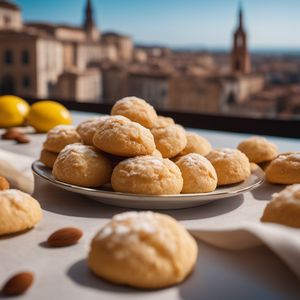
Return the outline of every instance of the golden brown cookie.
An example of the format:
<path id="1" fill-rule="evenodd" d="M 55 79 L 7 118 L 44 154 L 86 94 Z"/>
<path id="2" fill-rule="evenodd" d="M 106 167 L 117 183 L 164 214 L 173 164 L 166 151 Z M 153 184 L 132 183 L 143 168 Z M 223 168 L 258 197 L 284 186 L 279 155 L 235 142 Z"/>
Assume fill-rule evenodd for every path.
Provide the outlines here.
<path id="1" fill-rule="evenodd" d="M 98 187 L 109 182 L 112 171 L 112 167 L 110 161 L 98 150 L 95 147 L 81 144 L 72 144 L 66 146 L 59 154 L 54 164 L 52 173 L 55 179 L 67 183 L 84 187 Z"/>
<path id="2" fill-rule="evenodd" d="M 168 127 L 166 126 L 174 125 L 175 123 L 174 119 L 173 119 L 169 117 L 161 116 L 159 115 L 157 118 L 157 120 L 154 125 L 153 128 Z"/>
<path id="3" fill-rule="evenodd" d="M 138 157 L 127 159 L 121 162 L 114 168 L 111 180 L 111 183 L 114 190 L 118 192 L 124 192 L 138 194 L 160 195 L 167 194 L 178 194 L 181 192 L 183 185 L 183 181 L 180 170 L 171 160 L 150 156 L 136 156 Z"/>
<path id="4" fill-rule="evenodd" d="M 251 173 L 250 162 L 245 154 L 236 149 L 223 148 L 221 149 L 214 149 L 205 157 L 210 161 L 214 167 L 216 171 L 218 179 L 218 185 L 225 185 L 237 183 L 243 181 L 249 177 Z"/>
<path id="5" fill-rule="evenodd" d="M 125 97 L 115 103 L 111 111 L 111 115 L 121 115 L 126 117 L 133 121 L 138 123 L 147 128 L 152 128 L 157 120 L 157 116 L 156 112 L 153 107 L 144 100 L 136 97 Z"/>
<path id="6" fill-rule="evenodd" d="M 183 180 L 183 186 L 182 193 L 204 193 L 211 192 L 215 190 L 217 186 L 217 181 L 218 181 L 216 172 L 209 160 L 199 154 L 195 153 L 191 153 L 181 157 L 176 163 L 180 170 L 182 174 Z"/>
<path id="7" fill-rule="evenodd" d="M 245 154 L 248 158 L 250 162 L 259 163 L 270 161 L 276 158 L 278 154 L 278 150 L 276 145 L 270 142 L 266 139 L 262 137 L 258 137 L 254 136 L 243 141 L 238 145 L 238 149 Z"/>
<path id="8" fill-rule="evenodd" d="M 156 147 L 161 153 L 164 158 L 172 158 L 179 154 L 186 146 L 187 142 L 186 134 L 184 129 L 182 126 L 175 124 L 177 125 L 172 125 L 165 127 L 156 128 L 152 128 L 151 131 L 154 137 Z"/>
<path id="9" fill-rule="evenodd" d="M 10 188 L 10 187 L 9 183 L 5 177 L 1 176 L 0 177 L 0 191 L 6 190 Z"/>
<path id="10" fill-rule="evenodd" d="M 58 125 L 51 129 L 47 134 L 46 140 L 43 145 L 43 148 L 48 151 L 58 153 L 68 144 L 79 143 L 82 141 L 80 136 L 73 125 Z"/>
<path id="11" fill-rule="evenodd" d="M 300 183 L 300 152 L 290 152 L 284 153 L 279 155 L 276 159 L 272 161 L 266 170 L 266 180 L 271 183 L 280 184 L 291 184 Z"/>
<path id="12" fill-rule="evenodd" d="M 44 149 L 42 149 L 39 160 L 46 166 L 52 169 L 55 162 L 56 158 L 57 160 L 58 153 L 48 151 Z"/>
<path id="13" fill-rule="evenodd" d="M 289 226 L 294 227 L 300 228 L 300 184 L 295 184 L 287 187 L 279 193 L 274 194 L 271 201 L 267 205 L 264 211 L 263 215 L 261 219 L 262 222 L 269 222 L 281 224 Z"/>
<path id="14" fill-rule="evenodd" d="M 162 158 L 162 155 L 159 150 L 155 149 L 151 155 L 152 156 L 153 156 L 157 157 Z"/>
<path id="15" fill-rule="evenodd" d="M 208 141 L 208 140 L 196 133 L 192 132 L 186 132 L 187 142 L 187 144 L 186 147 L 177 155 L 182 156 L 191 153 L 197 153 L 201 155 L 205 156 L 210 152 L 212 148 L 211 145 Z"/>
<path id="16" fill-rule="evenodd" d="M 127 285 L 139 288 L 153 289 L 166 287 L 172 285 L 182 282 L 193 270 L 197 259 L 198 249 L 196 241 L 179 222 L 169 216 L 157 213 L 149 212 L 127 212 L 115 216 L 100 230 L 92 240 L 91 247 L 88 257 L 88 264 L 93 273 L 102 278 L 117 284 Z"/>
<path id="17" fill-rule="evenodd" d="M 110 116 L 99 116 L 101 117 L 96 117 L 85 121 L 79 124 L 76 129 L 80 136 L 84 144 L 89 145 L 93 145 L 93 137 L 95 133 L 97 128 L 103 124 L 109 117 Z"/>
<path id="18" fill-rule="evenodd" d="M 115 116 L 105 121 L 103 125 L 98 128 L 94 136 L 93 142 L 96 147 L 101 150 L 108 153 L 119 156 L 130 157 L 138 155 L 150 155 L 155 149 L 155 145 L 153 136 L 149 130 L 141 125 L 126 118 L 121 116 Z"/>
<path id="19" fill-rule="evenodd" d="M 33 227 L 41 220 L 42 216 L 42 211 L 40 206 L 38 202 L 28 194 L 14 189 L 7 189 L 9 190 L 0 191 L 0 235 L 9 234 L 23 231 L 29 229 Z"/>

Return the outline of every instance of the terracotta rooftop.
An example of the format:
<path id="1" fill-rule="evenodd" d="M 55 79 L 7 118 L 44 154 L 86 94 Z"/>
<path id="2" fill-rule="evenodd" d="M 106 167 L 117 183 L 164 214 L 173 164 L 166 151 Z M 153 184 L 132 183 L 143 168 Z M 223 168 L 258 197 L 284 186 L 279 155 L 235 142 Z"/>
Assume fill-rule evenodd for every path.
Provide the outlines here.
<path id="1" fill-rule="evenodd" d="M 20 10 L 19 6 L 18 6 L 15 4 L 9 1 L 0 0 L 0 7 L 3 8 L 17 11 L 21 11 Z"/>
<path id="2" fill-rule="evenodd" d="M 58 28 L 62 28 L 74 30 L 78 31 L 78 30 L 82 31 L 83 29 L 82 27 L 68 24 L 57 24 L 46 22 L 28 22 L 27 21 L 26 26 L 30 27 L 34 27 L 39 29 L 48 30 L 53 30 Z"/>

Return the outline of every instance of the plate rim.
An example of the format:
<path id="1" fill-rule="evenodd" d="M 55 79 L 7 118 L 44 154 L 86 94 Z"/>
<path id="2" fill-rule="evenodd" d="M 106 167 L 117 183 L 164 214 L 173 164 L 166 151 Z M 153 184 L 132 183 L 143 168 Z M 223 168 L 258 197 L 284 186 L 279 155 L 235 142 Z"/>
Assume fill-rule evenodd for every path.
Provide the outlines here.
<path id="1" fill-rule="evenodd" d="M 183 201 L 192 200 L 196 200 L 195 198 L 204 197 L 211 197 L 216 196 L 217 198 L 230 195 L 234 196 L 245 192 L 250 191 L 262 185 L 265 180 L 265 175 L 263 170 L 259 166 L 253 170 L 251 170 L 251 174 L 257 173 L 258 181 L 251 185 L 246 186 L 237 190 L 229 191 L 224 191 L 216 192 L 216 190 L 212 192 L 204 193 L 182 194 L 153 195 L 142 194 L 126 193 L 119 192 L 113 191 L 108 191 L 99 189 L 83 187 L 78 186 L 67 183 L 57 180 L 39 172 L 38 166 L 41 165 L 45 168 L 47 167 L 44 164 L 38 160 L 35 160 L 31 166 L 33 173 L 39 177 L 44 179 L 54 185 L 60 186 L 62 188 L 70 190 L 81 193 L 84 192 L 88 193 L 90 197 L 91 196 L 99 197 L 107 195 L 114 198 L 118 196 L 121 198 L 126 198 L 130 197 L 133 201 L 137 198 L 142 198 L 155 202 L 159 202 L 159 201 L 177 198 Z M 206 199 L 202 199 L 203 201 Z"/>

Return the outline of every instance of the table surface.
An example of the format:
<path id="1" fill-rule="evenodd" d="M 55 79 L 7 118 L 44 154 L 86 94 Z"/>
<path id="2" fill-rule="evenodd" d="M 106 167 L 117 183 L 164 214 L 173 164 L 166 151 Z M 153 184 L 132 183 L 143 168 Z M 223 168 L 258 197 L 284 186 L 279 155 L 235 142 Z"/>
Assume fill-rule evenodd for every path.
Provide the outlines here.
<path id="1" fill-rule="evenodd" d="M 232 251 L 220 249 L 199 241 L 199 255 L 195 271 L 187 280 L 180 285 L 165 289 L 153 291 L 141 291 L 126 287 L 116 286 L 98 279 L 89 272 L 85 260 L 89 247 L 90 240 L 105 222 L 115 214 L 125 210 L 121 208 L 106 206 L 83 197 L 48 185 L 40 181 L 36 181 L 34 196 L 39 200 L 44 212 L 43 220 L 36 228 L 21 235 L 0 238 L 0 286 L 11 275 L 22 270 L 29 270 L 35 273 L 36 279 L 33 287 L 21 298 L 24 299 L 109 299 L 170 299 L 300 299 L 300 289 L 299 280 L 274 253 L 264 246 L 254 248 L 246 250 Z M 214 203 L 196 208 L 173 211 L 165 211 L 186 225 L 191 221 L 196 222 L 207 221 L 218 214 L 227 214 L 229 219 L 233 216 L 236 208 L 243 202 L 244 206 L 254 199 L 251 193 L 245 193 L 243 199 L 229 198 L 225 204 Z M 67 248 L 51 249 L 44 247 L 44 240 L 55 230 L 66 226 L 76 226 L 82 228 L 84 232 L 84 236 L 79 244 Z M 27 155 L 38 158 L 42 143 L 46 137 L 42 134 L 31 135 L 31 144 L 17 145 L 12 141 L 0 141 L 0 149 Z M 249 135 L 202 130 L 196 130 L 210 141 L 214 147 L 236 147 L 238 143 Z M 281 152 L 296 150 L 300 150 L 300 141 L 291 139 L 269 137 L 269 139 L 278 145 Z M 264 206 L 272 191 L 269 186 L 262 186 L 259 192 L 261 202 Z M 92 114 L 73 112 L 75 124 L 92 116 Z"/>

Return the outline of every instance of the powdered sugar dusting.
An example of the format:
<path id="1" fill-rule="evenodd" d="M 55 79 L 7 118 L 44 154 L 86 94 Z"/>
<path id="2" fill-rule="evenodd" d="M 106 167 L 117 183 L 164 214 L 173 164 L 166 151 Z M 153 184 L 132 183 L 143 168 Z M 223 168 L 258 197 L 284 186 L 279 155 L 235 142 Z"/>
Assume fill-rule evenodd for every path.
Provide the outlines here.
<path id="1" fill-rule="evenodd" d="M 49 131 L 49 134 L 57 134 L 63 131 L 68 131 L 73 130 L 71 131 L 75 130 L 75 127 L 72 125 L 58 125 L 56 126 Z"/>
<path id="2" fill-rule="evenodd" d="M 122 214 L 117 215 L 113 217 L 113 220 L 119 222 L 128 222 L 130 226 L 134 231 L 139 232 L 137 231 L 142 231 L 150 233 L 155 232 L 155 228 L 154 225 L 156 221 L 152 212 L 148 211 L 149 212 L 139 212 L 141 213 L 135 212 L 130 212 Z M 127 226 L 123 224 L 122 224 L 118 226 Z M 116 230 L 116 234 L 117 232 L 119 230 Z"/>
<path id="3" fill-rule="evenodd" d="M 126 97 L 118 101 L 117 104 L 119 104 L 119 103 L 124 105 L 125 104 L 128 108 L 131 107 L 129 108 L 134 108 L 135 104 L 136 106 L 138 102 L 140 105 L 141 103 L 146 104 L 146 102 L 142 99 L 132 96 L 128 97 Z"/>
<path id="4" fill-rule="evenodd" d="M 213 156 L 212 157 L 216 160 L 223 159 L 229 157 L 230 157 L 236 153 L 240 152 L 240 151 L 236 149 L 226 148 L 221 148 L 219 149 L 214 150 L 210 153 L 212 154 L 207 157 Z"/>
<path id="5" fill-rule="evenodd" d="M 128 118 L 121 115 L 112 115 L 114 116 L 109 116 L 107 120 L 118 121 L 129 121 L 129 120 Z"/>
<path id="6" fill-rule="evenodd" d="M 280 192 L 272 195 L 272 200 L 281 199 L 283 199 L 288 202 L 300 201 L 300 184 L 296 184 L 288 186 Z"/>
<path id="7" fill-rule="evenodd" d="M 104 239 L 111 235 L 113 232 L 112 228 L 108 226 L 105 226 L 100 232 L 98 236 L 99 239 Z"/>
<path id="8" fill-rule="evenodd" d="M 278 160 L 285 160 L 293 162 L 299 162 L 300 164 L 300 152 L 290 152 L 292 153 L 288 153 L 279 155 Z"/>
<path id="9" fill-rule="evenodd" d="M 8 189 L 10 190 L 5 190 L 0 192 L 0 200 L 3 196 L 3 198 L 6 198 L 11 201 L 15 201 L 20 202 L 24 200 L 24 193 L 21 192 L 21 191 L 14 189 Z"/>
<path id="10" fill-rule="evenodd" d="M 198 166 L 200 164 L 202 164 L 206 166 L 209 166 L 210 164 L 208 160 L 206 158 L 199 154 L 193 153 L 189 154 L 188 154 L 182 157 L 180 160 L 183 161 L 186 166 L 191 166 L 189 167 Z"/>
<path id="11" fill-rule="evenodd" d="M 122 172 L 124 176 L 136 176 L 142 175 L 147 173 L 149 176 L 149 172 L 150 168 L 155 171 L 154 172 L 154 173 L 159 172 L 165 168 L 164 161 L 162 158 L 150 156 L 139 156 L 141 157 L 136 157 L 128 159 L 120 164 L 124 163 L 127 167 L 123 170 L 119 171 Z"/>
<path id="12" fill-rule="evenodd" d="M 222 148 L 218 150 L 222 153 L 228 154 L 232 154 L 236 152 L 237 150 L 236 149 L 226 148 Z"/>
<path id="13" fill-rule="evenodd" d="M 154 216 L 152 212 L 128 212 L 120 214 L 113 217 L 111 222 L 105 225 L 96 237 L 96 239 L 102 240 L 110 237 L 113 244 L 120 241 L 124 242 L 126 241 L 122 238 L 126 235 L 126 240 L 132 242 L 139 239 L 139 234 L 144 233 L 150 234 L 157 232 L 157 221 Z"/>
<path id="14" fill-rule="evenodd" d="M 103 124 L 106 120 L 110 118 L 110 116 L 103 115 L 105 116 L 95 117 L 94 117 L 83 122 L 78 125 L 77 130 L 82 131 L 80 132 L 91 131 L 95 131 L 97 126 L 100 124 Z"/>
<path id="15" fill-rule="evenodd" d="M 94 147 L 85 145 L 78 143 L 74 143 L 76 144 L 70 144 L 65 147 L 60 153 L 59 156 L 62 157 L 67 156 L 70 152 L 74 152 L 96 158 L 98 157 L 98 153 L 96 149 Z"/>

